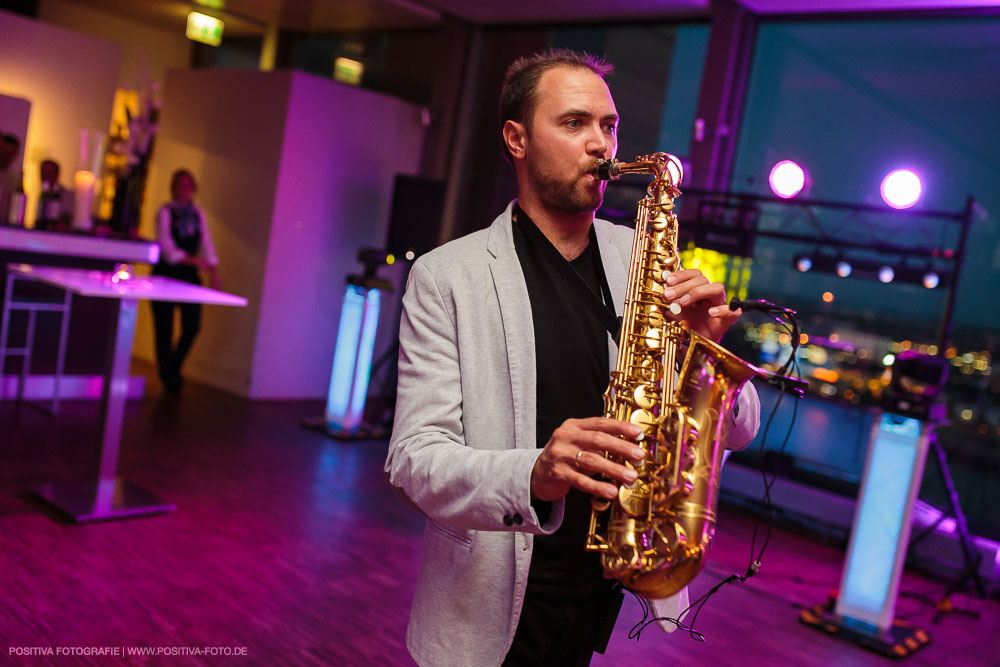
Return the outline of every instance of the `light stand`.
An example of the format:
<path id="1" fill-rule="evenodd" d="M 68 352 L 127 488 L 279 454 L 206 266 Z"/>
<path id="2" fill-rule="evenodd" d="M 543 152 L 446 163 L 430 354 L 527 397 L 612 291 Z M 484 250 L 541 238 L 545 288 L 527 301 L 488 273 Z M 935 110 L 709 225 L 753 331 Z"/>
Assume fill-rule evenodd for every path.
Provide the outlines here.
<path id="1" fill-rule="evenodd" d="M 370 377 L 382 292 L 392 290 L 392 283 L 375 275 L 377 269 L 388 262 L 386 252 L 374 249 L 362 249 L 357 257 L 365 266 L 364 275 L 349 275 L 340 318 L 330 385 L 325 413 L 323 417 L 302 419 L 302 425 L 337 439 L 354 440 L 379 438 L 384 435 L 383 428 L 366 424 L 363 419 Z"/>
<path id="2" fill-rule="evenodd" d="M 936 439 L 934 429 L 945 421 L 944 404 L 934 402 L 943 387 L 948 368 L 944 359 L 907 351 L 896 358 L 891 385 L 886 392 L 885 411 L 873 427 L 850 538 L 839 594 L 835 600 L 801 611 L 800 620 L 805 624 L 854 641 L 869 649 L 894 658 L 906 657 L 931 642 L 930 634 L 894 616 L 900 578 L 908 549 L 913 505 L 919 492 L 928 450 Z"/>

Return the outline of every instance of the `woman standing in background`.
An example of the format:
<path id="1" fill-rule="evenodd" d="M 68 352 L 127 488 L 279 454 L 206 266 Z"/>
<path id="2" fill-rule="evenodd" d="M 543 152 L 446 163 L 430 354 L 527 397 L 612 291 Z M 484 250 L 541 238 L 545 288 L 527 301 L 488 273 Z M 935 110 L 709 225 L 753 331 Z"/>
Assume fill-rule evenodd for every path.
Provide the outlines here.
<path id="1" fill-rule="evenodd" d="M 160 262 L 154 266 L 153 274 L 201 285 L 199 271 L 208 272 L 210 286 L 215 289 L 220 288 L 217 270 L 218 258 L 202 211 L 193 203 L 193 196 L 198 189 L 191 171 L 179 169 L 173 173 L 170 184 L 171 201 L 163 205 L 157 215 L 157 234 L 161 249 Z M 172 394 L 179 394 L 182 382 L 180 371 L 182 363 L 192 345 L 200 327 L 201 304 L 152 301 L 156 352 L 159 374 L 166 390 Z M 179 308 L 181 312 L 181 334 L 175 345 L 173 341 L 174 312 Z"/>

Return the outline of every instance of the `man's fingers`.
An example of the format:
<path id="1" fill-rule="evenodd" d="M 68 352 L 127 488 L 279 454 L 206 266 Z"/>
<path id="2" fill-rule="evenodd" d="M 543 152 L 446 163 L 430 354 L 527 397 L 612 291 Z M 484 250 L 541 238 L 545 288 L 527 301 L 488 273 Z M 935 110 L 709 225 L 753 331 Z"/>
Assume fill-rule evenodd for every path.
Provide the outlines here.
<path id="1" fill-rule="evenodd" d="M 591 476 L 598 474 L 604 475 L 609 479 L 613 479 L 625 484 L 631 484 L 638 476 L 634 469 L 619 464 L 603 456 L 599 453 L 582 450 L 575 467 L 580 471 Z"/>
<path id="2" fill-rule="evenodd" d="M 726 299 L 725 287 L 719 283 L 710 283 L 706 282 L 699 285 L 692 285 L 682 294 L 679 290 L 672 301 L 685 305 L 704 301 L 714 305 L 725 303 Z"/>
<path id="3" fill-rule="evenodd" d="M 592 452 L 602 457 L 605 452 L 637 461 L 642 459 L 645 455 L 645 450 L 638 446 L 636 436 L 630 436 L 626 439 L 618 437 L 607 431 L 579 428 L 566 433 L 560 433 L 560 441 L 554 445 L 554 454 L 568 460 L 575 465 L 578 461 L 577 456 L 580 450 Z M 611 431 L 635 433 L 636 426 L 613 420 L 605 419 L 602 425 Z"/>
<path id="4" fill-rule="evenodd" d="M 607 452 L 622 457 L 634 460 L 641 460 L 646 454 L 645 450 L 634 442 L 615 437 L 604 433 L 594 432 L 590 432 L 586 443 L 592 445 L 588 449 L 597 450 L 601 450 L 596 453 Z"/>
<path id="5" fill-rule="evenodd" d="M 678 285 L 687 281 L 700 278 L 705 279 L 701 270 L 697 269 L 681 269 L 674 272 L 667 277 L 667 285 Z"/>
<path id="6" fill-rule="evenodd" d="M 722 319 L 730 319 L 734 320 L 739 318 L 742 313 L 741 309 L 734 310 L 730 309 L 728 305 L 725 304 L 711 307 L 708 311 L 709 315 Z"/>
<path id="7" fill-rule="evenodd" d="M 617 495 L 618 491 L 617 487 L 612 484 L 593 479 L 582 473 L 578 473 L 568 480 L 571 485 L 582 491 L 598 497 L 609 499 L 613 498 Z"/>
<path id="8" fill-rule="evenodd" d="M 614 435 L 623 436 L 635 440 L 639 437 L 642 432 L 642 428 L 630 423 L 603 417 L 591 417 L 582 419 L 570 420 L 566 423 L 571 423 L 580 430 L 589 431 L 598 431 Z"/>

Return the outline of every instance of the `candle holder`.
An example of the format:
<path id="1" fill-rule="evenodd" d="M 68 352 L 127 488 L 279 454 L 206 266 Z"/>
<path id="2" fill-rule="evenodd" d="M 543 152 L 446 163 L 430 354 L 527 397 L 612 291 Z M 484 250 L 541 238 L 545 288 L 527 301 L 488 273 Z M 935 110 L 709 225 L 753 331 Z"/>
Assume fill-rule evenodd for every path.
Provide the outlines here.
<path id="1" fill-rule="evenodd" d="M 91 212 L 95 193 L 96 179 L 94 172 L 83 170 L 74 172 L 74 213 L 72 223 L 73 229 L 84 231 L 91 231 L 93 227 Z"/>
<path id="2" fill-rule="evenodd" d="M 92 211 L 97 183 L 97 175 L 100 171 L 101 161 L 103 153 L 104 133 L 100 132 L 92 132 L 85 128 L 80 130 L 80 138 L 78 168 L 74 175 L 74 211 L 72 223 L 73 229 L 88 232 L 93 230 L 93 222 Z"/>

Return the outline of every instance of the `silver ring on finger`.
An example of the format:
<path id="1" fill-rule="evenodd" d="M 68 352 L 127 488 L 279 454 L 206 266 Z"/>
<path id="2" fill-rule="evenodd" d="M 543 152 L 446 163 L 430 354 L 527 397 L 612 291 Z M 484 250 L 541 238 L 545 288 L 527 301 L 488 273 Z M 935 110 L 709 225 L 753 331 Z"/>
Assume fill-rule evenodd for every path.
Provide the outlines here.
<path id="1" fill-rule="evenodd" d="M 574 460 L 575 461 L 575 465 L 577 469 L 580 469 L 580 457 L 584 452 L 584 450 L 580 449 L 577 453 Z"/>

